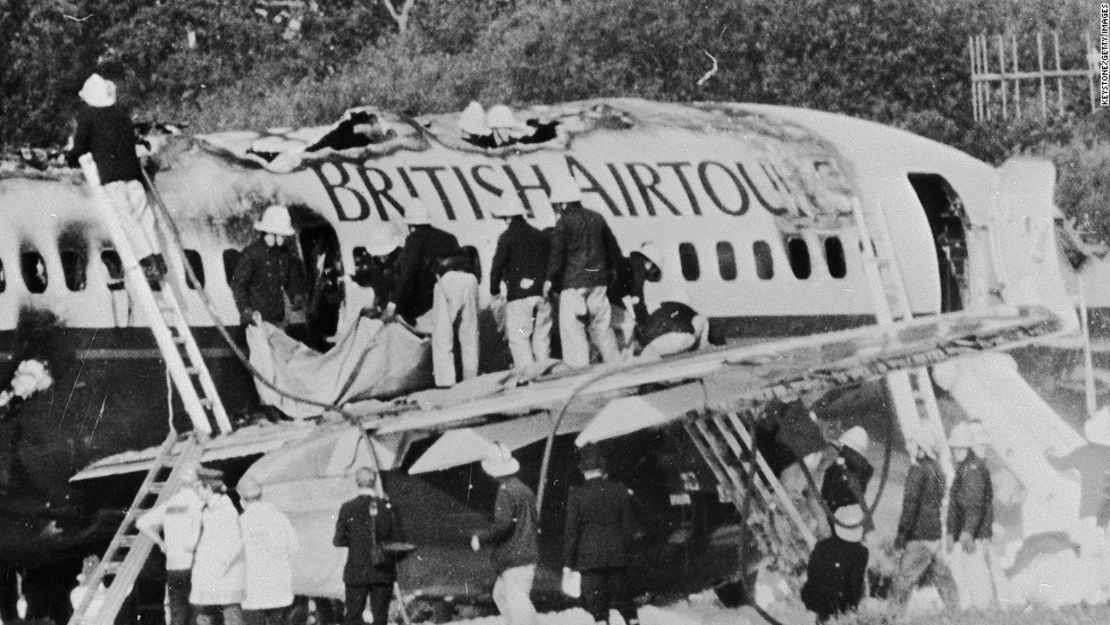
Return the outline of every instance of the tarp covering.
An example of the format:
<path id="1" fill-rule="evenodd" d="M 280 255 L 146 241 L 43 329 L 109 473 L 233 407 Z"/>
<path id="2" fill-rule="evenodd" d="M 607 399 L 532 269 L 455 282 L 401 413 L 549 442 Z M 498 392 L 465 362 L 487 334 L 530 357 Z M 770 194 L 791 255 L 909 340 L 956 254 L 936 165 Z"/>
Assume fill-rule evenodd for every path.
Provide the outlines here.
<path id="1" fill-rule="evenodd" d="M 416 335 L 400 324 L 383 324 L 380 320 L 358 317 L 354 323 L 341 330 L 332 349 L 325 353 L 318 352 L 291 338 L 278 328 L 265 322 L 258 326 L 249 326 L 246 332 L 251 364 L 272 383 L 289 395 L 329 404 L 340 404 L 374 398 L 388 398 L 431 386 L 430 342 Z M 295 400 L 276 391 L 256 379 L 256 385 L 261 402 L 278 408 L 287 415 L 297 419 L 317 416 L 324 411 L 322 407 Z"/>

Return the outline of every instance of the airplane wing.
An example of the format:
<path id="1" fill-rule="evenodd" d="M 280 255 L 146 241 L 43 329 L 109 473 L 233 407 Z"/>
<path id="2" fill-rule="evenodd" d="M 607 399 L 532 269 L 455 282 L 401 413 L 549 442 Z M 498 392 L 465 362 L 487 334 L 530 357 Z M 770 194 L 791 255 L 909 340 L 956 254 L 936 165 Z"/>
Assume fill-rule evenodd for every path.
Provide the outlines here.
<path id="1" fill-rule="evenodd" d="M 579 445 L 665 424 L 697 410 L 732 411 L 776 398 L 784 401 L 874 379 L 897 370 L 927 366 L 972 353 L 1013 348 L 1059 333 L 1064 326 L 1060 318 L 1047 308 L 1002 306 L 982 311 L 968 311 L 927 317 L 885 326 L 871 326 L 736 347 L 724 347 L 662 359 L 638 360 L 560 372 L 504 372 L 484 375 L 447 389 L 413 394 L 389 404 L 373 403 L 359 418 L 359 425 L 379 441 L 397 440 L 455 431 L 429 448 L 413 466 L 413 473 L 438 470 L 480 459 L 461 448 L 496 439 L 517 448 L 537 441 L 556 429 L 559 434 L 579 433 Z M 236 431 L 213 442 L 210 460 L 264 452 L 311 435 L 314 424 L 266 425 L 257 432 Z M 144 452 L 130 452 L 97 462 L 75 476 L 74 480 L 145 469 L 152 457 L 135 457 Z"/>

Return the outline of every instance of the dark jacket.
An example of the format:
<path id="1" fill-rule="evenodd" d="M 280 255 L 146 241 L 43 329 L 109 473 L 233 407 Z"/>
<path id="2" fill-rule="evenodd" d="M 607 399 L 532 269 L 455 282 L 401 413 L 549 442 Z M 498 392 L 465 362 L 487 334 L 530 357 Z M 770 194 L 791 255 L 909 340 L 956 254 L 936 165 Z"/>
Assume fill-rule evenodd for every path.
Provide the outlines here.
<path id="1" fill-rule="evenodd" d="M 864 456 L 846 446 L 842 446 L 836 461 L 826 470 L 821 489 L 821 495 L 832 512 L 843 506 L 861 503 L 854 492 L 858 492 L 860 497 L 865 493 L 869 482 L 873 474 L 873 468 Z"/>
<path id="2" fill-rule="evenodd" d="M 925 457 L 910 466 L 904 486 L 903 506 L 895 542 L 899 544 L 915 540 L 938 540 L 942 538 L 941 515 L 941 506 L 945 491 L 945 478 L 938 461 Z"/>
<path id="3" fill-rule="evenodd" d="M 658 309 L 651 313 L 640 327 L 640 340 L 646 346 L 659 337 L 669 333 L 682 333 L 691 334 L 695 333 L 693 322 L 698 313 L 689 306 L 680 302 L 662 302 Z"/>
<path id="4" fill-rule="evenodd" d="M 370 495 L 360 495 L 342 504 L 338 515 L 333 545 L 337 547 L 347 547 L 348 552 L 343 574 L 343 582 L 348 585 L 358 585 L 380 583 L 392 583 L 396 578 L 396 558 L 381 549 L 381 545 L 390 542 L 404 542 L 404 536 L 394 508 L 391 503 Z"/>
<path id="5" fill-rule="evenodd" d="M 459 245 L 456 236 L 429 225 L 419 225 L 412 229 L 405 241 L 400 258 L 396 284 L 389 300 L 396 305 L 398 313 L 413 323 L 432 308 L 434 288 L 437 278 L 440 260 L 459 254 Z"/>
<path id="6" fill-rule="evenodd" d="M 76 128 L 72 150 L 67 153 L 66 159 L 71 168 L 79 165 L 78 157 L 91 152 L 102 184 L 118 181 L 142 180 L 140 165 L 136 152 L 135 134 L 129 113 L 118 104 L 107 107 L 84 107 L 76 115 Z"/>
<path id="7" fill-rule="evenodd" d="M 501 481 L 496 497 L 493 523 L 485 530 L 477 533 L 481 544 L 492 544 L 492 562 L 498 575 L 506 569 L 538 563 L 538 543 L 535 510 L 535 498 L 532 490 L 516 477 L 512 476 Z"/>
<path id="8" fill-rule="evenodd" d="M 856 609 L 863 596 L 864 580 L 869 554 L 868 549 L 860 543 L 846 541 L 835 535 L 818 542 L 810 556 L 807 568 L 807 579 L 801 590 L 801 599 L 806 607 L 817 614 L 819 619 L 823 621 L 834 615 Z"/>
<path id="9" fill-rule="evenodd" d="M 491 267 L 490 280 L 490 291 L 492 295 L 499 295 L 502 281 L 507 285 L 507 300 L 511 301 L 542 294 L 542 287 L 545 277 L 550 249 L 550 235 L 540 231 L 529 224 L 521 217 L 513 217 L 507 229 L 500 235 Z M 525 281 L 530 281 L 527 287 Z"/>
<path id="10" fill-rule="evenodd" d="M 249 309 L 259 312 L 264 320 L 271 323 L 280 323 L 285 318 L 285 305 L 282 293 L 283 288 L 291 300 L 302 298 L 305 290 L 305 273 L 300 259 L 285 245 L 271 247 L 266 244 L 264 238 L 259 238 L 244 249 L 235 266 L 231 286 L 236 304 L 241 313 Z"/>
<path id="11" fill-rule="evenodd" d="M 619 246 L 604 217 L 593 211 L 573 204 L 565 210 L 554 228 L 546 277 L 548 281 L 561 283 L 563 289 L 607 286 L 622 256 Z"/>
<path id="12" fill-rule="evenodd" d="M 956 475 L 952 484 L 947 523 L 948 530 L 951 535 L 957 537 L 964 531 L 969 532 L 974 539 L 991 538 L 993 521 L 993 491 L 990 473 L 984 461 L 969 450 L 967 457 L 956 467 Z"/>
<path id="13" fill-rule="evenodd" d="M 646 281 L 658 282 L 661 276 L 660 268 L 653 266 L 649 271 L 648 266 L 649 260 L 638 251 L 634 251 L 627 257 L 623 257 L 616 263 L 614 279 L 606 292 L 612 305 L 624 306 L 623 298 L 630 297 L 634 298 L 633 309 L 636 323 L 639 327 L 646 323 L 649 316 L 644 296 L 644 285 Z"/>
<path id="14" fill-rule="evenodd" d="M 586 479 L 581 487 L 571 489 L 567 502 L 564 538 L 564 566 L 574 570 L 583 571 L 602 568 L 625 567 L 629 565 L 629 551 L 633 533 L 631 510 L 631 497 L 626 487 L 606 478 Z"/>

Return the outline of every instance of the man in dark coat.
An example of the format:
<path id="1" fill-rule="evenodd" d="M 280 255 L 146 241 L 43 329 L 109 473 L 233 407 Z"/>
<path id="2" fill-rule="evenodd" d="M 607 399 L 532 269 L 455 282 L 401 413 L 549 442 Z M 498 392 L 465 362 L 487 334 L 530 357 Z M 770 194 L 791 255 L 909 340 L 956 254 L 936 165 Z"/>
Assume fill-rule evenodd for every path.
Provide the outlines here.
<path id="1" fill-rule="evenodd" d="M 388 320 L 397 314 L 413 325 L 418 325 L 418 320 L 433 309 L 435 286 L 438 278 L 437 271 L 441 260 L 457 256 L 461 252 L 456 236 L 432 226 L 428 208 L 419 199 L 413 199 L 406 207 L 405 222 L 409 228 L 409 234 L 405 239 L 398 264 L 397 277 L 383 316 Z"/>
<path id="2" fill-rule="evenodd" d="M 294 308 L 304 306 L 305 278 L 304 268 L 299 258 L 286 245 L 286 239 L 294 234 L 288 210 L 284 205 L 274 205 L 267 208 L 261 221 L 254 228 L 263 235 L 244 249 L 236 264 L 231 284 L 231 288 L 244 325 L 253 323 L 254 312 L 258 312 L 263 321 L 276 325 L 282 325 L 285 320 L 285 305 L 283 291 L 287 294 Z"/>
<path id="3" fill-rule="evenodd" d="M 948 609 L 959 608 L 958 592 L 950 570 L 942 553 L 941 508 L 946 486 L 945 476 L 937 459 L 938 445 L 933 435 L 922 427 L 914 440 L 915 460 L 911 465 L 905 482 L 902 511 L 894 544 L 895 549 L 902 551 L 898 570 L 893 581 L 892 600 L 899 604 L 905 604 L 918 581 L 925 573 L 934 582 L 940 596 Z"/>
<path id="4" fill-rule="evenodd" d="M 818 623 L 823 623 L 840 614 L 853 611 L 857 608 L 863 596 L 869 551 L 861 542 L 863 534 L 862 524 L 864 515 L 858 504 L 838 508 L 835 517 L 838 523 L 832 536 L 818 542 L 810 556 L 807 567 L 807 578 L 801 590 L 801 599 L 806 607 L 817 614 Z"/>
<path id="5" fill-rule="evenodd" d="M 995 602 L 994 587 L 987 554 L 993 531 L 993 489 L 990 473 L 983 459 L 986 453 L 986 432 L 978 422 L 962 422 L 954 426 L 949 436 L 949 445 L 957 464 L 955 477 L 951 486 L 947 523 L 949 543 L 955 538 L 960 548 L 952 550 L 950 563 L 961 590 L 961 607 L 990 608 Z"/>
<path id="6" fill-rule="evenodd" d="M 633 604 L 627 581 L 633 526 L 631 511 L 631 497 L 626 487 L 607 478 L 604 473 L 605 464 L 599 448 L 592 445 L 581 449 L 579 465 L 586 482 L 580 487 L 571 489 L 567 503 L 567 513 L 564 537 L 564 576 L 575 570 L 582 574 L 581 591 L 585 606 L 597 623 L 608 623 L 610 608 L 617 609 L 627 625 L 634 625 L 639 622 L 636 608 Z"/>
<path id="7" fill-rule="evenodd" d="M 842 506 L 864 503 L 862 499 L 873 473 L 873 467 L 865 456 L 869 440 L 866 430 L 859 426 L 854 426 L 843 433 L 838 440 L 840 450 L 836 458 L 826 471 L 821 488 L 821 496 L 832 513 Z"/>
<path id="8" fill-rule="evenodd" d="M 581 192 L 572 178 L 556 187 L 551 196 L 551 203 L 561 215 L 554 229 L 543 292 L 545 297 L 549 295 L 553 284 L 561 283 L 559 310 L 559 332 L 564 363 L 572 367 L 589 366 L 591 340 L 604 362 L 616 362 L 620 355 L 611 325 L 611 308 L 607 295 L 607 289 L 622 255 L 619 245 L 604 218 L 597 212 L 584 208 L 581 203 Z"/>
<path id="9" fill-rule="evenodd" d="M 497 575 L 492 594 L 495 603 L 508 625 L 536 625 L 537 615 L 530 595 L 538 559 L 538 537 L 534 493 L 516 475 L 520 464 L 503 444 L 498 442 L 481 465 L 484 471 L 499 482 L 495 505 L 493 523 L 486 529 L 473 535 L 471 539 L 471 548 L 477 552 L 485 544 L 492 545 L 492 563 Z"/>
<path id="10" fill-rule="evenodd" d="M 147 202 L 141 167 L 136 151 L 136 138 L 129 112 L 116 103 L 116 87 L 113 83 L 94 73 L 86 80 L 79 95 L 86 105 L 76 116 L 77 124 L 72 147 L 66 154 L 66 162 L 72 167 L 77 167 L 83 154 L 91 154 L 97 169 L 101 184 L 122 224 L 134 253 L 152 286 L 156 287 L 165 270 L 164 260 L 161 256 L 154 215 Z"/>
<path id="11" fill-rule="evenodd" d="M 637 249 L 619 260 L 615 269 L 614 278 L 607 291 L 612 310 L 612 325 L 617 336 L 618 346 L 622 349 L 629 348 L 637 337 L 637 330 L 642 329 L 648 318 L 648 311 L 644 294 L 644 286 L 646 282 L 659 282 L 662 278 L 662 252 L 654 243 L 646 242 Z M 641 340 L 640 345 L 648 344 Z"/>
<path id="12" fill-rule="evenodd" d="M 542 290 L 550 248 L 550 235 L 535 228 L 526 221 L 524 207 L 517 193 L 505 192 L 501 202 L 490 211 L 493 216 L 508 221 L 508 227 L 499 237 L 490 272 L 490 293 L 495 297 L 501 294 L 501 282 L 506 284 L 505 331 L 515 368 L 524 367 L 536 361 L 549 358 L 552 315 L 550 302 L 543 297 Z"/>
<path id="13" fill-rule="evenodd" d="M 342 504 L 339 512 L 333 544 L 337 547 L 346 547 L 348 551 L 343 576 L 345 587 L 344 625 L 363 625 L 362 616 L 368 597 L 374 625 L 388 623 L 389 606 L 397 573 L 397 557 L 382 547 L 405 540 L 397 515 L 390 501 L 379 497 L 376 489 L 377 475 L 373 470 L 364 467 L 356 471 L 357 497 Z"/>

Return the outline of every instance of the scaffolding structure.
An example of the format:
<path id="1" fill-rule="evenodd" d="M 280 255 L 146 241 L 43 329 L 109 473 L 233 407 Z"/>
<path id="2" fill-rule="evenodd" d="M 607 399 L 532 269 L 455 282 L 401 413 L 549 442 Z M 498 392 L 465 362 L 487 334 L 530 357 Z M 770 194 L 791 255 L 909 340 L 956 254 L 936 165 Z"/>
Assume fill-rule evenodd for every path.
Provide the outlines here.
<path id="1" fill-rule="evenodd" d="M 1033 114 L 1039 107 L 1041 119 L 1047 119 L 1053 109 L 1057 115 L 1064 115 L 1069 105 L 1073 103 L 1066 93 L 1069 87 L 1074 93 L 1081 81 L 1087 84 L 1090 109 L 1094 113 L 1098 102 L 1096 81 L 1099 60 L 1089 33 L 1084 34 L 1086 68 L 1064 69 L 1061 60 L 1059 32 L 1051 32 L 1053 66 L 1046 68 L 1045 35 L 1040 32 L 1036 32 L 1036 70 L 1023 70 L 1020 66 L 1018 37 L 1017 33 L 990 35 L 982 34 L 968 38 L 973 113 L 975 121 L 989 121 L 1000 115 L 1002 119 L 1021 118 L 1023 114 Z M 1031 81 L 1036 84 L 1036 95 L 1032 97 L 1023 96 L 1023 87 Z"/>

